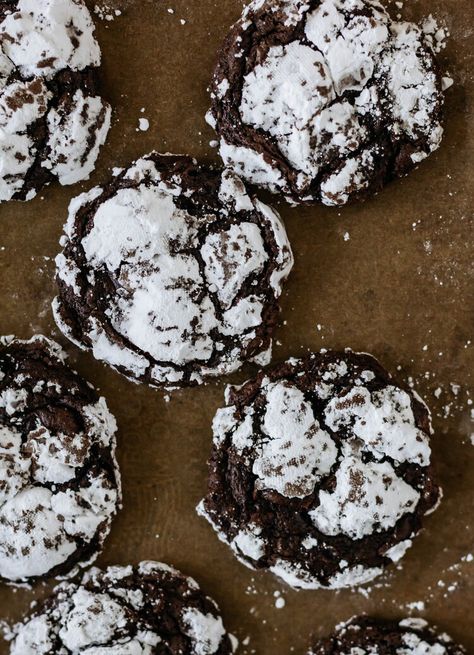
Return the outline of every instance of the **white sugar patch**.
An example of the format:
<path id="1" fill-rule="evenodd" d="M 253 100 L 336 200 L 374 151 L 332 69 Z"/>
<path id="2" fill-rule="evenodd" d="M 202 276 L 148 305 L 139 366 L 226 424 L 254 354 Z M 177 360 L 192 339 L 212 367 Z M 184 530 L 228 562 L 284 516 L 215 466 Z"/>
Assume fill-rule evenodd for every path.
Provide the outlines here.
<path id="1" fill-rule="evenodd" d="M 329 435 L 321 429 L 309 403 L 307 403 L 301 391 L 287 383 L 275 383 L 267 386 L 265 392 L 267 405 L 261 429 L 269 438 L 256 445 L 257 451 L 253 465 L 253 472 L 258 478 L 256 487 L 262 489 L 273 489 L 290 498 L 303 498 L 313 492 L 316 482 L 330 471 L 337 458 L 337 449 Z"/>
<path id="2" fill-rule="evenodd" d="M 345 395 L 330 400 L 325 410 L 325 418 L 328 426 L 335 431 L 348 426 L 355 436 L 363 440 L 366 448 L 377 458 L 388 456 L 398 462 L 411 462 L 425 467 L 429 464 L 431 453 L 428 436 L 416 427 L 410 396 L 405 391 L 393 386 L 388 386 L 381 390 L 371 393 L 364 387 L 355 387 Z"/>
<path id="3" fill-rule="evenodd" d="M 336 486 L 333 492 L 320 491 L 320 506 L 308 512 L 316 527 L 325 534 L 335 536 L 342 533 L 354 539 L 359 539 L 374 532 L 393 528 L 398 520 L 405 514 L 414 510 L 420 498 L 419 493 L 396 474 L 392 466 L 386 462 L 380 463 L 364 462 L 357 457 L 347 455 L 336 472 Z"/>

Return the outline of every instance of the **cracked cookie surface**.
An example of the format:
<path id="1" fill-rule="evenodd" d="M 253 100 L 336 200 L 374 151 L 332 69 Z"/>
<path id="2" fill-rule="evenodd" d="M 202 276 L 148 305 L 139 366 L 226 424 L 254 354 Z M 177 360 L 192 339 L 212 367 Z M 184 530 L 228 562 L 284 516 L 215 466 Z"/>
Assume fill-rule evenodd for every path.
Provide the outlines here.
<path id="1" fill-rule="evenodd" d="M 232 654 L 231 640 L 224 627 L 216 603 L 203 593 L 195 581 L 167 565 L 149 561 L 134 567 L 110 567 L 104 571 L 93 569 L 85 574 L 81 583 L 63 583 L 56 588 L 51 596 L 23 622 L 13 627 L 10 655 L 64 655 L 82 653 L 89 655 L 191 655 L 228 655 Z"/>
<path id="2" fill-rule="evenodd" d="M 212 102 L 208 120 L 220 137 L 220 153 L 225 163 L 250 182 L 284 194 L 290 201 L 308 203 L 321 202 L 327 205 L 340 205 L 376 192 L 387 182 L 405 174 L 439 147 L 443 132 L 441 121 L 443 98 L 441 79 L 430 40 L 416 24 L 392 20 L 378 0 L 253 0 L 228 35 L 220 51 L 211 87 Z"/>
<path id="3" fill-rule="evenodd" d="M 248 194 L 242 182 L 232 172 L 200 167 L 189 157 L 166 156 L 152 153 L 117 173 L 110 183 L 73 200 L 62 243 L 63 251 L 56 259 L 59 294 L 53 304 L 56 322 L 65 335 L 82 348 L 91 349 L 95 357 L 107 363 L 134 381 L 169 387 L 197 384 L 205 378 L 235 371 L 247 360 L 268 361 L 272 331 L 278 315 L 278 299 L 293 263 L 291 250 L 281 219 L 273 210 Z"/>
<path id="4" fill-rule="evenodd" d="M 448 635 L 436 632 L 425 620 L 417 618 L 411 618 L 398 621 L 391 621 L 361 616 L 337 627 L 335 633 L 329 637 L 317 641 L 307 655 L 345 655 L 349 653 L 356 653 L 360 655 L 462 655 L 466 652 L 464 648 L 454 643 Z"/>
<path id="5" fill-rule="evenodd" d="M 115 440 L 116 424 L 105 403 L 92 386 L 66 366 L 64 353 L 56 343 L 40 335 L 26 341 L 3 337 L 0 343 L 0 580 L 13 583 L 33 582 L 46 577 L 73 574 L 93 561 L 102 547 L 120 503 L 120 478 L 115 455 Z"/>
<path id="6" fill-rule="evenodd" d="M 292 360 L 260 374 L 240 387 L 229 387 L 226 393 L 227 406 L 218 411 L 213 422 L 214 443 L 209 465 L 208 492 L 198 509 L 243 563 L 252 568 L 268 569 L 295 588 L 338 588 L 362 584 L 375 578 L 391 563 L 401 559 L 421 528 L 423 516 L 437 506 L 441 493 L 433 478 L 430 443 L 431 426 L 429 410 L 414 392 L 397 384 L 372 356 L 347 351 L 343 353 L 323 351 L 300 360 Z"/>
<path id="7" fill-rule="evenodd" d="M 57 180 L 63 185 L 69 185 L 88 178 L 94 167 L 101 147 L 104 143 L 110 126 L 111 108 L 97 93 L 97 70 L 102 55 L 94 35 L 94 27 L 89 11 L 81 0 L 17 0 L 1 3 L 0 16 L 0 201 L 32 199 L 44 185 Z"/>

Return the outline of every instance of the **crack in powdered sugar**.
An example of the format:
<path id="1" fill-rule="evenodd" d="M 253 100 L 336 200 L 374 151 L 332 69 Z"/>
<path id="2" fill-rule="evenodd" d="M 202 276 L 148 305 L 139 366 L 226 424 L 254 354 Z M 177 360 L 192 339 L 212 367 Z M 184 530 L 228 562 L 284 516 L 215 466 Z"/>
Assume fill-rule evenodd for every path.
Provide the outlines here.
<path id="1" fill-rule="evenodd" d="M 57 345 L 43 337 L 36 337 L 28 342 L 13 340 L 3 341 L 0 366 L 3 376 L 0 382 L 0 578 L 10 582 L 20 582 L 49 575 L 53 572 L 70 573 L 77 564 L 84 566 L 95 558 L 108 532 L 120 501 L 120 478 L 114 457 L 116 424 L 105 403 L 87 384 L 63 364 L 63 355 Z M 37 370 L 46 377 L 37 379 Z"/>
<path id="2" fill-rule="evenodd" d="M 11 655 L 33 655 L 50 652 L 53 647 L 65 653 L 86 653 L 90 655 L 151 655 L 159 650 L 181 653 L 185 655 L 229 655 L 232 651 L 230 636 L 226 633 L 216 604 L 203 594 L 193 578 L 187 578 L 171 567 L 155 562 L 143 562 L 136 567 L 110 567 L 104 571 L 93 569 L 84 576 L 81 583 L 63 583 L 54 590 L 52 597 L 29 618 L 13 627 L 9 637 L 12 641 Z"/>
<path id="3" fill-rule="evenodd" d="M 429 440 L 431 428 L 427 408 L 414 393 L 394 385 L 371 357 L 348 352 L 346 356 L 324 352 L 301 361 L 291 360 L 275 370 L 228 392 L 229 405 L 217 411 L 213 424 L 214 450 L 210 463 L 211 491 L 197 510 L 211 522 L 222 540 L 228 543 L 242 562 L 250 567 L 267 568 L 294 587 L 315 588 L 322 586 L 337 588 L 362 584 L 378 576 L 389 562 L 398 562 L 404 555 L 420 527 L 417 518 L 411 530 L 407 527 L 413 516 L 434 509 L 440 491 L 428 480 L 431 455 Z M 337 555 L 339 547 L 344 555 L 331 567 L 326 579 L 321 573 Z M 274 515 L 269 524 L 265 517 Z M 279 526 L 274 536 L 274 525 Z"/>
<path id="4" fill-rule="evenodd" d="M 464 655 L 465 651 L 463 647 L 457 645 L 447 634 L 438 632 L 436 628 L 431 627 L 424 619 L 416 618 L 409 618 L 398 621 L 392 620 L 375 619 L 364 615 L 350 620 L 337 626 L 335 633 L 315 643 L 306 655 L 320 655 L 331 648 L 335 655 L 344 655 L 348 653 L 355 655 L 368 655 L 382 651 L 397 655 Z"/>
<path id="5" fill-rule="evenodd" d="M 221 155 L 226 163 L 248 180 L 286 194 L 293 200 L 306 202 L 320 201 L 329 205 L 341 205 L 372 187 L 377 188 L 384 180 L 404 173 L 439 147 L 443 132 L 440 121 L 442 94 L 432 54 L 439 44 L 439 33 L 428 20 L 425 31 L 413 23 L 394 21 L 376 0 L 325 0 L 316 3 L 297 0 L 258 0 L 247 7 L 241 20 L 233 29 L 223 50 L 213 83 L 212 106 L 209 121 L 221 136 Z M 387 167 L 393 158 L 395 171 L 388 171 Z"/>
<path id="6" fill-rule="evenodd" d="M 118 187 L 112 194 L 97 188 L 71 202 L 63 253 L 56 260 L 61 293 L 54 305 L 57 323 L 67 336 L 92 349 L 96 357 L 116 367 L 130 377 L 156 385 L 200 382 L 204 376 L 228 373 L 239 368 L 244 359 L 267 352 L 272 341 L 266 337 L 266 311 L 274 306 L 294 262 L 282 222 L 276 213 L 248 195 L 242 182 L 230 171 L 211 173 L 216 188 L 212 192 L 204 170 L 197 169 L 202 177 L 194 176 L 193 183 L 207 185 L 200 189 L 185 186 L 185 180 L 178 173 L 168 180 L 162 175 L 151 156 L 137 162 L 113 182 Z M 107 302 L 102 315 L 93 308 L 76 312 L 75 305 L 81 306 L 87 290 L 106 275 L 114 283 L 109 295 L 100 297 L 100 304 Z M 87 231 L 83 230 L 81 212 L 87 212 L 89 204 L 94 206 Z M 76 335 L 70 327 L 71 319 L 83 322 Z M 213 192 L 215 205 L 210 210 L 204 210 Z M 201 202 L 193 197 L 199 193 L 210 194 Z M 182 203 L 195 203 L 194 208 L 186 209 Z M 174 165 L 189 161 L 177 158 Z M 205 212 L 196 215 L 196 206 Z"/>
<path id="7" fill-rule="evenodd" d="M 0 10 L 0 152 L 1 156 L 0 177 L 0 201 L 15 199 L 31 199 L 36 193 L 38 187 L 56 177 L 62 185 L 69 185 L 88 178 L 93 169 L 101 147 L 105 141 L 110 126 L 111 108 L 102 98 L 91 94 L 86 88 L 94 88 L 91 70 L 99 66 L 101 57 L 99 46 L 93 34 L 94 28 L 89 11 L 83 3 L 70 0 L 19 0 L 8 10 Z"/>

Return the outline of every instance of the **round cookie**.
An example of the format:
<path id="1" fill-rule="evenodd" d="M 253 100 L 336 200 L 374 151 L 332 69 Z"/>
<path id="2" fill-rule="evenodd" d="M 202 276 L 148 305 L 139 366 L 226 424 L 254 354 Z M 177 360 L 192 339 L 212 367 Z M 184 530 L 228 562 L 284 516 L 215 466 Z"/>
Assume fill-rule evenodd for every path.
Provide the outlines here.
<path id="1" fill-rule="evenodd" d="M 97 69 L 101 59 L 100 49 L 94 35 L 94 26 L 89 11 L 82 0 L 8 0 L 0 8 L 0 201 L 32 199 L 44 185 L 57 180 L 63 185 L 69 185 L 88 178 L 93 169 L 101 147 L 105 141 L 110 126 L 111 108 L 97 93 Z"/>
<path id="2" fill-rule="evenodd" d="M 463 647 L 456 645 L 446 633 L 439 634 L 423 619 L 411 618 L 400 621 L 377 619 L 364 616 L 355 618 L 346 623 L 338 626 L 334 634 L 327 638 L 318 640 L 307 655 L 345 655 L 349 653 L 356 653 L 360 655 L 418 655 L 422 653 L 426 655 L 464 655 L 466 651 Z"/>
<path id="3" fill-rule="evenodd" d="M 348 351 L 343 353 L 324 351 L 299 360 L 293 359 L 259 375 L 240 387 L 227 387 L 226 406 L 218 411 L 213 422 L 214 443 L 209 465 L 208 492 L 198 509 L 242 562 L 251 568 L 268 569 L 295 588 L 341 588 L 366 583 L 380 574 L 386 566 L 401 559 L 421 528 L 423 516 L 437 507 L 441 492 L 433 479 L 430 444 L 431 424 L 429 411 L 415 393 L 395 382 L 372 356 Z"/>
<path id="4" fill-rule="evenodd" d="M 62 243 L 64 251 L 56 258 L 59 293 L 53 304 L 56 322 L 65 335 L 80 347 L 91 350 L 96 358 L 107 363 L 132 380 L 155 386 L 184 386 L 200 383 L 204 378 L 234 372 L 248 359 L 267 364 L 270 355 L 272 330 L 276 322 L 282 285 L 293 265 L 291 249 L 281 220 L 273 210 L 247 194 L 244 184 L 231 172 L 202 167 L 189 157 L 151 153 L 115 175 L 107 185 L 93 189 L 72 201 Z"/>
<path id="5" fill-rule="evenodd" d="M 225 630 L 216 604 L 202 592 L 195 581 L 166 565 L 155 562 L 143 562 L 135 567 L 110 567 L 104 571 L 93 569 L 85 574 L 81 583 L 61 583 L 52 594 L 27 620 L 13 627 L 10 655 L 66 655 L 80 652 L 89 655 L 155 655 L 228 655 L 232 652 L 231 639 Z"/>
<path id="6" fill-rule="evenodd" d="M 439 147 L 443 132 L 441 121 L 443 98 L 441 77 L 433 54 L 432 41 L 416 24 L 393 21 L 378 0 L 253 0 L 230 31 L 220 51 L 211 87 L 212 102 L 208 120 L 220 137 L 220 153 L 225 163 L 250 182 L 284 194 L 292 202 L 337 205 L 372 194 L 389 181 L 405 174 Z"/>
<path id="7" fill-rule="evenodd" d="M 46 577 L 73 574 L 93 561 L 101 549 L 121 500 L 119 471 L 115 458 L 115 420 L 93 387 L 65 364 L 65 356 L 58 344 L 42 336 L 35 336 L 27 342 L 8 337 L 0 340 L 0 580 L 11 583 L 33 582 Z"/>

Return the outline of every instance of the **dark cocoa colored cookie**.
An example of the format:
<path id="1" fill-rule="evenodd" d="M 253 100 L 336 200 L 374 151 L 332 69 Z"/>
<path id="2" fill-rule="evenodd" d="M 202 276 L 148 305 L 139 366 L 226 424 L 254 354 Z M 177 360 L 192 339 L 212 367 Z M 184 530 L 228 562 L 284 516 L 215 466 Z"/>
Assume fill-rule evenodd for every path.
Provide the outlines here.
<path id="1" fill-rule="evenodd" d="M 13 583 L 32 582 L 42 578 L 76 573 L 79 567 L 85 567 L 95 559 L 108 533 L 120 502 L 120 478 L 115 456 L 115 420 L 93 387 L 65 364 L 65 356 L 57 344 L 40 335 L 27 342 L 8 337 L 0 340 L 0 580 Z"/>
<path id="2" fill-rule="evenodd" d="M 220 51 L 211 87 L 212 104 L 208 119 L 221 138 L 220 153 L 225 163 L 250 182 L 284 194 L 293 202 L 341 205 L 353 199 L 367 196 L 379 190 L 385 183 L 406 173 L 439 147 L 443 132 L 441 121 L 443 98 L 441 78 L 433 53 L 432 40 L 416 24 L 393 21 L 378 0 L 253 0 L 230 31 Z"/>
<path id="3" fill-rule="evenodd" d="M 396 383 L 372 356 L 348 351 L 342 353 L 323 351 L 300 360 L 291 360 L 259 375 L 239 388 L 229 387 L 226 394 L 227 406 L 217 412 L 213 423 L 214 445 L 209 464 L 208 492 L 198 509 L 244 564 L 257 569 L 268 569 L 295 588 L 337 588 L 362 584 L 378 576 L 386 566 L 402 557 L 421 528 L 423 516 L 435 508 L 440 498 L 440 490 L 432 478 L 430 442 L 431 426 L 429 410 L 413 391 Z"/>
<path id="4" fill-rule="evenodd" d="M 462 647 L 455 644 L 447 634 L 439 634 L 422 619 L 411 618 L 400 621 L 391 621 L 363 616 L 352 619 L 348 623 L 340 625 L 332 636 L 317 641 L 307 655 L 346 655 L 351 652 L 361 655 L 464 655 L 466 651 Z"/>
<path id="5" fill-rule="evenodd" d="M 57 325 L 72 341 L 133 380 L 156 386 L 182 386 L 200 383 L 204 378 L 234 372 L 247 360 L 268 361 L 271 345 L 271 334 L 278 315 L 278 298 L 293 262 L 290 246 L 281 220 L 275 212 L 248 194 L 242 182 L 231 172 L 202 167 L 189 157 L 160 155 L 153 152 L 121 171 L 104 187 L 93 189 L 72 202 L 63 240 L 63 252 L 56 259 L 59 294 L 53 304 Z"/>
<path id="6" fill-rule="evenodd" d="M 0 129 L 2 137 L 0 143 L 0 201 L 32 199 L 42 186 L 56 180 L 65 186 L 88 178 L 93 169 L 101 147 L 105 141 L 110 126 L 111 108 L 97 93 L 97 68 L 100 63 L 101 53 L 94 35 L 94 26 L 89 12 L 82 0 L 18 0 L 0 3 Z"/>
<path id="7" fill-rule="evenodd" d="M 52 594 L 28 619 L 13 627 L 10 655 L 66 655 L 80 652 L 89 655 L 197 655 L 230 655 L 232 651 L 231 639 L 225 630 L 216 604 L 202 592 L 195 581 L 166 565 L 155 562 L 143 562 L 135 567 L 110 567 L 104 571 L 93 569 L 85 574 L 81 583 L 64 583 L 59 585 Z"/>

